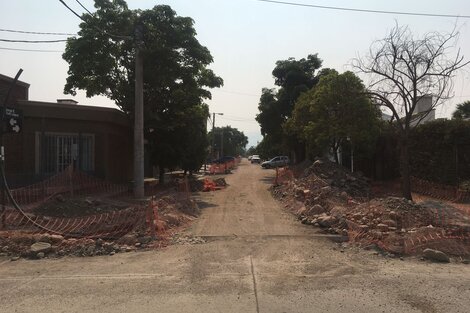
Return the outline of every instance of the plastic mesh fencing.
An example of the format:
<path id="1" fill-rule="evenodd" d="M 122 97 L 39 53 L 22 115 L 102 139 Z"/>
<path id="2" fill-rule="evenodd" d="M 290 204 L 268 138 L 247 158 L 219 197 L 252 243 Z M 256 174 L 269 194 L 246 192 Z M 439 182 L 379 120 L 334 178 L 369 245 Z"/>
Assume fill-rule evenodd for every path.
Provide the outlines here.
<path id="1" fill-rule="evenodd" d="M 371 225 L 360 224 L 351 220 L 346 220 L 348 237 L 350 242 L 362 246 L 369 246 L 374 245 L 387 252 L 405 255 L 421 254 L 425 248 L 437 249 L 450 255 L 461 256 L 470 256 L 470 216 L 464 212 L 457 209 L 435 207 L 437 208 L 425 208 L 430 214 L 420 220 L 421 225 L 428 225 L 426 226 L 416 226 L 416 220 L 412 219 L 397 218 L 394 222 L 396 223 L 398 229 L 392 231 L 389 229 L 380 229 Z"/>
<path id="2" fill-rule="evenodd" d="M 281 168 L 276 168 L 276 175 L 273 182 L 274 185 L 279 185 L 284 184 L 288 182 L 293 180 L 295 177 L 294 173 L 292 169 L 288 167 L 283 167 Z"/>
<path id="3" fill-rule="evenodd" d="M 159 208 L 156 200 L 160 197 L 170 193 L 175 200 L 187 204 L 192 204 L 189 184 L 186 178 L 174 184 L 175 188 L 165 188 L 160 190 L 154 187 L 146 189 L 146 195 L 152 196 L 149 202 L 141 203 L 122 201 L 118 201 L 119 198 L 129 199 L 131 194 L 128 185 L 115 184 L 89 175 L 81 172 L 75 172 L 70 168 L 40 183 L 10 191 L 19 206 L 19 210 L 7 200 L 4 212 L 0 212 L 0 231 L 17 231 L 31 233 L 45 233 L 61 235 L 65 237 L 80 238 L 104 238 L 113 239 L 118 238 L 136 229 L 147 231 L 153 236 L 162 231 L 161 222 L 158 214 Z M 76 199 L 84 196 L 93 196 L 102 199 L 117 199 L 118 205 L 110 210 L 101 213 L 95 212 L 78 216 L 55 216 L 58 214 L 44 214 L 37 210 L 50 200 L 58 206 L 70 199 Z"/>

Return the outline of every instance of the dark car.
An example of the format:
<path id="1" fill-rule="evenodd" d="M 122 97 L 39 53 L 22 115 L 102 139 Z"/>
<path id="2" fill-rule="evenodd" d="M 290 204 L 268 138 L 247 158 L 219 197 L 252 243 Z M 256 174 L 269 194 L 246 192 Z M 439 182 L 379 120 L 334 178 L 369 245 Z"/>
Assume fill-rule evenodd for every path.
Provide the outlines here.
<path id="1" fill-rule="evenodd" d="M 235 161 L 235 157 L 229 156 L 224 156 L 218 159 L 213 160 L 212 163 L 219 164 L 223 164 L 231 161 Z"/>

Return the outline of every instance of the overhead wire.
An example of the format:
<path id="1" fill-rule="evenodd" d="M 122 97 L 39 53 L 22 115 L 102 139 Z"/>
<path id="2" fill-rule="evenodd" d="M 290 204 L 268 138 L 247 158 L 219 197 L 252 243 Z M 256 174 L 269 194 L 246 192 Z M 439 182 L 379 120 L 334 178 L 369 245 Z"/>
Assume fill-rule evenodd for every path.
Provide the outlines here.
<path id="1" fill-rule="evenodd" d="M 6 39 L 0 38 L 1 43 L 2 42 L 21 43 L 53 43 L 64 42 L 68 41 L 66 39 L 60 40 L 22 40 L 10 39 Z"/>
<path id="2" fill-rule="evenodd" d="M 0 47 L 0 50 L 18 51 L 31 52 L 49 52 L 62 53 L 65 51 L 56 50 L 52 50 L 34 49 L 24 49 L 14 48 Z"/>
<path id="3" fill-rule="evenodd" d="M 49 35 L 68 36 L 75 36 L 78 34 L 70 33 L 51 32 L 42 32 L 17 30 L 9 29 L 0 29 L 0 32 L 4 32 L 19 33 L 25 34 L 44 35 Z"/>
<path id="4" fill-rule="evenodd" d="M 105 31 L 99 28 L 100 27 L 93 26 L 95 29 L 105 35 L 119 39 L 133 39 L 133 37 L 129 36 L 125 36 L 112 34 Z M 85 23 L 87 23 L 83 17 L 81 16 L 66 4 L 64 0 L 59 0 L 66 8 L 81 20 Z M 93 16 L 91 13 L 88 15 Z"/>
<path id="5" fill-rule="evenodd" d="M 304 7 L 314 8 L 321 9 L 336 10 L 357 12 L 368 13 L 388 14 L 401 15 L 414 16 L 433 17 L 456 18 L 464 18 L 469 19 L 470 15 L 439 14 L 429 13 L 415 12 L 393 11 L 381 10 L 363 9 L 343 7 L 329 6 L 318 5 L 302 3 L 272 0 L 256 0 L 254 1 L 276 4 Z"/>
<path id="6" fill-rule="evenodd" d="M 88 12 L 88 14 L 90 14 L 91 16 L 92 12 L 91 12 L 78 0 L 75 1 L 84 9 L 84 10 Z"/>

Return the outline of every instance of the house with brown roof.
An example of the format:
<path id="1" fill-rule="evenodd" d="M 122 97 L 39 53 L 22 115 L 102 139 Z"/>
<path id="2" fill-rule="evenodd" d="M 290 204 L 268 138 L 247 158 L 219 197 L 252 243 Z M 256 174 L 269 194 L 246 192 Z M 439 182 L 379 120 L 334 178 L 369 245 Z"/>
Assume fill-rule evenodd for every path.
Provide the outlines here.
<path id="1" fill-rule="evenodd" d="M 5 167 L 8 181 L 12 187 L 30 184 L 48 177 L 60 172 L 71 165 L 76 169 L 115 182 L 129 182 L 132 176 L 132 124 L 127 115 L 117 109 L 111 108 L 81 105 L 71 99 L 59 99 L 55 102 L 29 101 L 29 84 L 18 81 L 8 101 L 8 107 L 21 110 L 23 115 L 22 130 L 19 134 L 4 134 L 5 156 Z M 0 74 L 0 103 L 2 103 L 13 79 Z"/>

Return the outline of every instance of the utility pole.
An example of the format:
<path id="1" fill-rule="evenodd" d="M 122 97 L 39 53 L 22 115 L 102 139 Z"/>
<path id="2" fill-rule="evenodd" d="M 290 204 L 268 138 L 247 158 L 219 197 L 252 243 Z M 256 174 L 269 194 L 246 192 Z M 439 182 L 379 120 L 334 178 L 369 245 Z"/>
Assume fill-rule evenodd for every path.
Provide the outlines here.
<path id="1" fill-rule="evenodd" d="M 144 125 L 143 114 L 143 61 L 141 48 L 142 44 L 142 25 L 138 24 L 135 29 L 135 85 L 135 98 L 134 121 L 134 183 L 133 190 L 135 199 L 144 199 L 144 142 L 143 129 Z"/>
<path id="2" fill-rule="evenodd" d="M 224 131 L 222 127 L 221 130 L 221 141 L 220 154 L 220 158 L 223 158 L 223 149 L 224 135 Z"/>
<path id="3" fill-rule="evenodd" d="M 215 116 L 218 115 L 223 115 L 223 113 L 212 113 L 213 118 L 212 119 L 212 142 L 211 149 L 212 147 L 211 155 L 212 153 L 212 158 L 215 159 L 215 131 L 214 133 L 215 125 Z"/>

